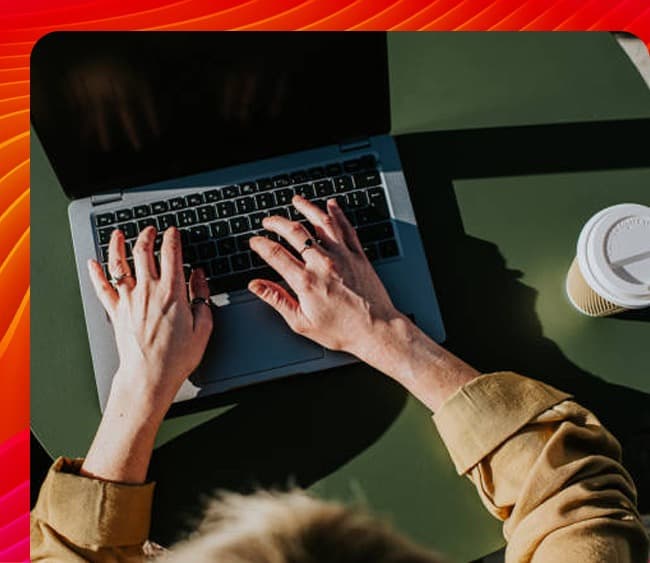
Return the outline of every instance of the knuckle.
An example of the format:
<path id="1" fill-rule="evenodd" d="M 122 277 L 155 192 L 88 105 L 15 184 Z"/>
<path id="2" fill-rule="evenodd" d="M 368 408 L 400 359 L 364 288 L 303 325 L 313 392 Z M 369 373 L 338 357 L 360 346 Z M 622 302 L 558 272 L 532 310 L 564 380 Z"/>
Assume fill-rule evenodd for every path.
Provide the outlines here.
<path id="1" fill-rule="evenodd" d="M 283 249 L 280 244 L 275 243 L 271 243 L 268 254 L 271 259 L 275 259 L 279 258 L 282 254 L 283 253 Z"/>
<path id="2" fill-rule="evenodd" d="M 292 222 L 291 224 L 290 231 L 293 235 L 299 235 L 304 234 L 304 229 L 302 225 L 296 222 Z"/>
<path id="3" fill-rule="evenodd" d="M 332 258 L 328 256 L 324 256 L 323 259 L 322 267 L 326 274 L 331 274 L 336 272 L 336 264 Z"/>

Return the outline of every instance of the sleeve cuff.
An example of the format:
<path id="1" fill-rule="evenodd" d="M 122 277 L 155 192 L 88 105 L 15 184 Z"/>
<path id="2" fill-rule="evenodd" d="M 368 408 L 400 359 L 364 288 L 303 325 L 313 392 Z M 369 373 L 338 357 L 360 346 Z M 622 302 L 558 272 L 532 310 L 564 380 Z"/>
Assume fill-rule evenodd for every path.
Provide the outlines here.
<path id="1" fill-rule="evenodd" d="M 570 395 L 538 381 L 524 377 L 512 372 L 499 372 L 492 374 L 483 375 L 466 384 L 450 397 L 445 402 L 434 416 L 433 420 L 459 474 L 464 474 L 538 415 L 557 404 L 570 398 Z"/>
<path id="2" fill-rule="evenodd" d="M 69 459 L 60 457 L 52 465 L 41 489 L 34 515 L 46 523 L 58 533 L 80 546 L 91 547 L 103 546 L 108 547 L 126 546 L 142 544 L 147 538 L 149 533 L 154 483 L 139 485 L 114 483 L 86 477 L 78 475 L 84 459 Z"/>

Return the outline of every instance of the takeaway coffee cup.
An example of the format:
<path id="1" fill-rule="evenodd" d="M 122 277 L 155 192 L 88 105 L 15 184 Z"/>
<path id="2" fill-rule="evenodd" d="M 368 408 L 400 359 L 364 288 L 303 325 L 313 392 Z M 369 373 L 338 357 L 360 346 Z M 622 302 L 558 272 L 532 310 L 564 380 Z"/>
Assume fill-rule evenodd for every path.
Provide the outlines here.
<path id="1" fill-rule="evenodd" d="M 566 288 L 569 299 L 576 309 L 589 316 L 605 316 L 628 310 L 650 307 L 650 207 L 636 204 L 621 204 L 604 209 L 592 217 L 584 226 L 579 237 L 576 256 L 567 275 Z"/>

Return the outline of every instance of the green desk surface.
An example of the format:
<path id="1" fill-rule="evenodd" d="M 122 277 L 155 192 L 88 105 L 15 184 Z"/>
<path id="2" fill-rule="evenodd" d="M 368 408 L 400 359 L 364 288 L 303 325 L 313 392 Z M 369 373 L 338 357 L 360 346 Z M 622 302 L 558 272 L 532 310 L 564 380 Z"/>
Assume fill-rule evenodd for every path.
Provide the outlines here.
<path id="1" fill-rule="evenodd" d="M 455 182 L 453 210 L 430 209 L 426 171 L 431 165 L 425 139 L 411 138 L 398 143 L 411 188 L 450 337 L 449 346 L 481 369 L 516 369 L 571 389 L 626 438 L 626 451 L 634 451 L 635 435 L 628 429 L 648 408 L 649 381 L 647 347 L 650 325 L 642 319 L 588 320 L 574 312 L 564 298 L 562 283 L 581 224 L 599 207 L 625 200 L 648 203 L 649 169 L 641 169 L 467 180 Z M 326 497 L 361 500 L 418 541 L 437 548 L 459 562 L 477 557 L 502 546 L 499 524 L 487 515 L 470 484 L 456 476 L 426 410 L 399 388 L 365 366 L 357 365 L 337 371 L 262 385 L 229 396 L 219 407 L 165 421 L 161 430 L 150 473 L 158 482 L 152 536 L 163 542 L 173 538 L 187 515 L 195 513 L 201 495 L 215 488 L 238 488 L 286 483 L 290 478 Z M 609 34 L 463 34 L 397 34 L 389 36 L 392 120 L 395 133 L 490 126 L 650 117 L 650 94 Z M 50 455 L 84 455 L 100 419 L 65 210 L 68 204 L 36 136 L 32 135 L 31 175 L 32 253 L 31 415 L 33 431 Z M 459 214 L 463 229 L 440 240 L 435 228 L 441 213 Z"/>

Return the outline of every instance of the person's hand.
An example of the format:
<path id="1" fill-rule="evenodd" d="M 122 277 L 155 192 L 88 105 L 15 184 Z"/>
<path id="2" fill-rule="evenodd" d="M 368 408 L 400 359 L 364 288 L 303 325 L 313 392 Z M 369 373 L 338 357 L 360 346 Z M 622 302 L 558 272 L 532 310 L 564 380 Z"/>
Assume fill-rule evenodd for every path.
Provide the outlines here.
<path id="1" fill-rule="evenodd" d="M 327 213 L 300 196 L 294 196 L 293 203 L 314 227 L 320 242 L 305 248 L 305 242 L 313 237 L 302 224 L 277 216 L 266 217 L 263 222 L 265 228 L 278 234 L 300 253 L 301 260 L 283 246 L 264 237 L 250 238 L 250 247 L 283 277 L 295 296 L 282 286 L 272 281 L 257 279 L 250 282 L 249 289 L 281 314 L 292 330 L 313 340 L 330 349 L 348 352 L 361 357 L 369 342 L 376 335 L 375 326 L 403 316 L 395 308 L 389 296 L 364 252 L 355 231 L 334 199 L 327 201 Z"/>
<path id="2" fill-rule="evenodd" d="M 182 262 L 180 234 L 174 226 L 164 232 L 160 256 L 160 268 L 156 265 L 153 249 L 156 232 L 153 227 L 147 227 L 140 234 L 133 250 L 135 272 L 131 272 L 126 256 L 124 234 L 120 231 L 113 231 L 109 246 L 109 271 L 116 284 L 116 288 L 108 281 L 99 263 L 94 260 L 89 261 L 89 273 L 98 297 L 106 310 L 113 325 L 120 362 L 116 378 L 128 381 L 128 386 L 153 394 L 166 410 L 182 383 L 198 365 L 204 353 L 212 328 L 213 321 L 211 309 L 205 302 L 190 304 L 193 298 L 209 298 L 209 292 L 204 273 L 199 269 L 192 272 L 189 281 L 189 301 L 186 288 Z"/>

